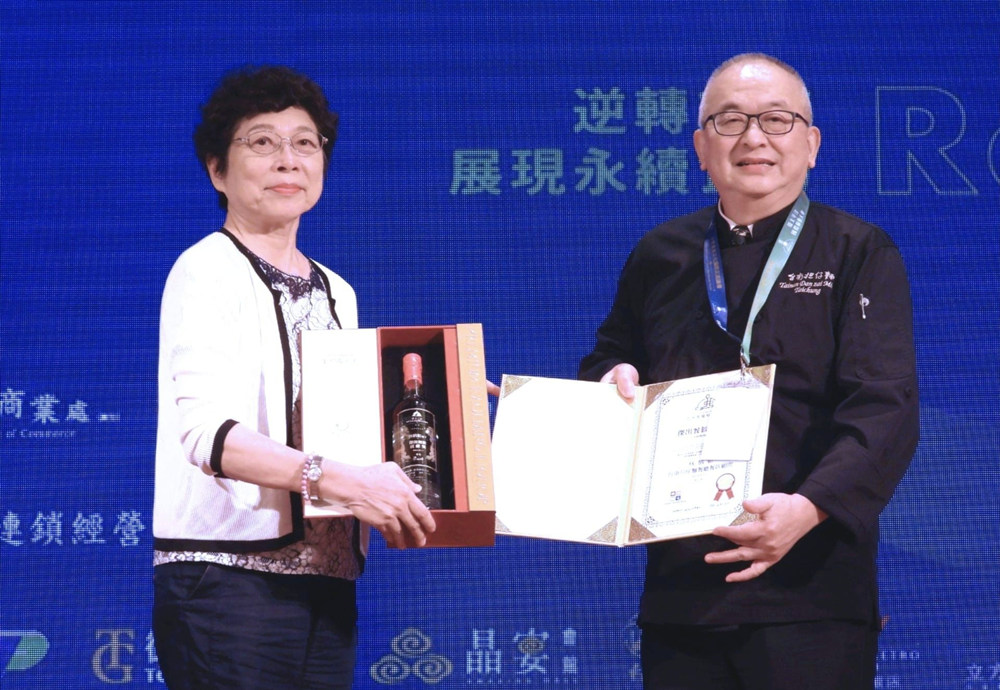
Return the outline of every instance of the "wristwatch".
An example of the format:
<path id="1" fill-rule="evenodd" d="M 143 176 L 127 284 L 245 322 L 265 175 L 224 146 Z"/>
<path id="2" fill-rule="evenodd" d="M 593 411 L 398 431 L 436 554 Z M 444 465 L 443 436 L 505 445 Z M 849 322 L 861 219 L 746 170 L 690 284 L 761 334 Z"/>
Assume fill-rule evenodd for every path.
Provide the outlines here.
<path id="1" fill-rule="evenodd" d="M 323 469 L 322 465 L 323 457 L 318 455 L 308 455 L 303 466 L 302 479 L 302 493 L 304 500 L 308 503 L 319 500 L 318 483 L 323 475 Z"/>

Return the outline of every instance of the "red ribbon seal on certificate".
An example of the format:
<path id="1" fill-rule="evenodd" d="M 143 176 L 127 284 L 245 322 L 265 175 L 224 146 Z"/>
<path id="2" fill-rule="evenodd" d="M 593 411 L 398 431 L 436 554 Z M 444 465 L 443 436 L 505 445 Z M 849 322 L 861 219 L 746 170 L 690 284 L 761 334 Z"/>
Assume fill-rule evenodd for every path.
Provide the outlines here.
<path id="1" fill-rule="evenodd" d="M 716 501 L 720 501 L 724 493 L 726 495 L 729 500 L 735 497 L 732 489 L 735 483 L 735 476 L 730 473 L 725 473 L 717 478 L 716 483 L 717 493 L 714 499 Z"/>

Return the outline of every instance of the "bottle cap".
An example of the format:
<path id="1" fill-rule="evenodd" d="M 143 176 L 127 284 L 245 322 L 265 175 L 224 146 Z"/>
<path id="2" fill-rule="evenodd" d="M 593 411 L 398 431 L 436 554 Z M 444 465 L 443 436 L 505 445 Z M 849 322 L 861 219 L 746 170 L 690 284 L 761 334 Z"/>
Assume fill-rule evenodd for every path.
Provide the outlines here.
<path id="1" fill-rule="evenodd" d="M 419 354 L 413 353 L 409 353 L 403 356 L 403 381 L 406 383 L 415 380 L 422 383 L 422 360 Z"/>

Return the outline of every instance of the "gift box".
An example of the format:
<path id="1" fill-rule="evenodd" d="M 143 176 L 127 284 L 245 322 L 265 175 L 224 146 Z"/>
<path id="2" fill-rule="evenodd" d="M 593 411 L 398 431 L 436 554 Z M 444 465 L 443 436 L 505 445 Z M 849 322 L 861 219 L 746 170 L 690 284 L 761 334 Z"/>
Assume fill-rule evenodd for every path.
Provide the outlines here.
<path id="1" fill-rule="evenodd" d="M 428 536 L 427 546 L 490 546 L 494 544 L 495 522 L 490 430 L 482 329 L 480 324 L 441 325 L 302 332 L 302 419 L 303 451 L 360 467 L 392 461 L 392 409 L 403 395 L 402 360 L 405 353 L 419 353 L 423 362 L 423 393 L 436 415 L 438 442 L 438 466 L 442 492 L 442 509 L 432 511 L 438 529 Z M 310 520 L 350 515 L 348 508 L 320 501 L 304 505 L 304 516 Z"/>

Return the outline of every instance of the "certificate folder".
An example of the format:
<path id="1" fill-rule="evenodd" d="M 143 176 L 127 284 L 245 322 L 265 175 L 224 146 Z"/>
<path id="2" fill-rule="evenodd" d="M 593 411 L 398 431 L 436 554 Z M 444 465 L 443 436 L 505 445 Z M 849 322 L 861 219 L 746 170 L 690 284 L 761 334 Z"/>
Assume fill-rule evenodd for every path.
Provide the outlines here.
<path id="1" fill-rule="evenodd" d="M 709 533 L 717 526 L 739 524 L 753 518 L 742 510 L 742 501 L 761 494 L 775 366 L 769 365 L 637 387 L 633 402 L 624 401 L 613 384 L 524 376 L 503 376 L 492 443 L 497 534 L 621 546 L 653 542 Z"/>

